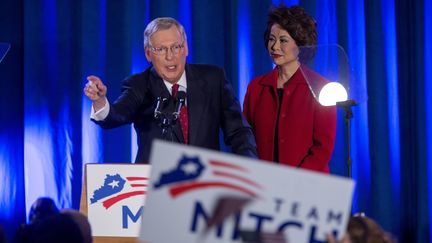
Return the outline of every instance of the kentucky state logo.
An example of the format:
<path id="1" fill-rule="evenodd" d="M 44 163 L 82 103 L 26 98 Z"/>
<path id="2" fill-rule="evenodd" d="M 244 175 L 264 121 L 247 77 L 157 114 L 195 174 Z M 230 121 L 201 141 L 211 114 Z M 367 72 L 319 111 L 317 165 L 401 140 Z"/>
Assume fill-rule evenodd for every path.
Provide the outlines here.
<path id="1" fill-rule="evenodd" d="M 248 195 L 252 197 L 257 197 L 258 191 L 262 189 L 262 186 L 247 177 L 249 173 L 248 169 L 231 162 L 213 160 L 209 160 L 208 163 L 202 163 L 198 156 L 189 156 L 183 155 L 174 168 L 161 174 L 159 179 L 153 185 L 155 189 L 159 189 L 163 187 L 168 187 L 171 197 L 175 198 L 185 193 L 193 191 L 214 188 L 223 188 L 240 192 Z"/>
<path id="2" fill-rule="evenodd" d="M 145 182 L 149 179 L 145 177 L 139 177 L 127 176 L 123 177 L 119 174 L 111 175 L 107 174 L 101 187 L 93 191 L 93 194 L 90 200 L 91 204 L 95 203 L 102 200 L 102 205 L 107 209 L 119 202 L 128 198 L 136 196 L 144 195 L 146 191 L 144 189 L 147 185 Z"/>

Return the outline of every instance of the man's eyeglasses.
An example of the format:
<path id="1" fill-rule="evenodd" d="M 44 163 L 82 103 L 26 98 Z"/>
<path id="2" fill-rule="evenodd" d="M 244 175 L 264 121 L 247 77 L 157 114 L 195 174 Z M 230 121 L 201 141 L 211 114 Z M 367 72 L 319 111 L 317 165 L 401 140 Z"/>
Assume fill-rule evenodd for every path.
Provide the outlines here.
<path id="1" fill-rule="evenodd" d="M 168 49 L 170 50 L 172 54 L 176 55 L 180 53 L 180 52 L 184 47 L 184 42 L 181 44 L 175 44 L 169 47 L 162 46 L 160 47 L 154 47 L 150 45 L 149 47 L 153 54 L 154 53 L 156 55 L 165 55 L 168 53 Z"/>

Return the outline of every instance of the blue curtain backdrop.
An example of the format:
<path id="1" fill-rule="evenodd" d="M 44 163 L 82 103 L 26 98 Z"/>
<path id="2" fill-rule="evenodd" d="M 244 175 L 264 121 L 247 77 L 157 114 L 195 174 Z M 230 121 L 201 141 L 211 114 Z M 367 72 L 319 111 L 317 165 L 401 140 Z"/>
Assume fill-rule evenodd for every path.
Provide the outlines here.
<path id="1" fill-rule="evenodd" d="M 6 0 L 0 4 L 0 42 L 11 42 L 11 50 L 0 65 L 0 222 L 10 238 L 18 225 L 26 221 L 29 207 L 40 196 L 51 196 L 60 207 L 78 208 L 84 165 L 90 162 L 115 162 L 126 163 L 132 161 L 136 154 L 135 134 L 129 125 L 105 132 L 89 121 L 90 103 L 83 95 L 82 90 L 87 75 L 96 74 L 106 82 L 109 90 L 108 97 L 111 101 L 119 95 L 121 79 L 149 67 L 143 52 L 142 32 L 148 22 L 156 17 L 171 16 L 183 22 L 187 32 L 190 53 L 188 62 L 214 64 L 224 67 L 242 103 L 249 80 L 272 69 L 272 63 L 265 50 L 263 40 L 267 11 L 272 4 L 299 4 L 315 17 L 318 23 L 319 44 L 340 44 L 346 51 L 357 80 L 357 86 L 367 91 L 368 100 L 353 108 L 352 137 L 353 177 L 357 182 L 353 205 L 353 212 L 362 211 L 379 222 L 384 228 L 398 237 L 400 242 L 431 242 L 432 197 L 432 124 L 432 49 L 429 45 L 432 41 L 432 1 L 387 0 L 345 1 L 328 0 L 316 1 L 225 0 L 221 1 L 199 0 L 117 1 L 113 0 L 71 1 L 41 0 Z M 343 140 L 346 133 L 340 110 L 336 145 L 331 164 L 331 173 L 346 176 L 346 146 Z"/>

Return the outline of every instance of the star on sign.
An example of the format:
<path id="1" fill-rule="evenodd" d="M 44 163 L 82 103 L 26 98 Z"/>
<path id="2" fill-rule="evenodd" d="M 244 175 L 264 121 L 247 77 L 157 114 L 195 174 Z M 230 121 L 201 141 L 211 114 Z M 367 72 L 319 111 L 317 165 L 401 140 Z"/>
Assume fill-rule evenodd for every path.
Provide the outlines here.
<path id="1" fill-rule="evenodd" d="M 118 187 L 119 181 L 115 180 L 112 181 L 112 182 L 107 185 L 111 186 L 112 188 L 117 187 Z"/>
<path id="2" fill-rule="evenodd" d="M 187 163 L 181 166 L 181 170 L 184 171 L 185 174 L 194 174 L 198 171 L 196 170 L 198 169 L 196 164 L 192 162 L 188 162 L 190 163 Z"/>

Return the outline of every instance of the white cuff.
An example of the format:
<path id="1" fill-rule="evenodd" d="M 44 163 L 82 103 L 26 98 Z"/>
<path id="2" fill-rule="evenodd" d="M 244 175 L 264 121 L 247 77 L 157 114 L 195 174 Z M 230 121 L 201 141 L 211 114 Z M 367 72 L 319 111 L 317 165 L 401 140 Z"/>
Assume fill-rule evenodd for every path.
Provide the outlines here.
<path id="1" fill-rule="evenodd" d="M 101 109 L 98 111 L 96 113 L 92 104 L 90 118 L 91 118 L 97 121 L 101 121 L 105 119 L 108 115 L 110 108 L 109 102 L 108 101 L 106 97 L 105 100 L 105 106 Z"/>

